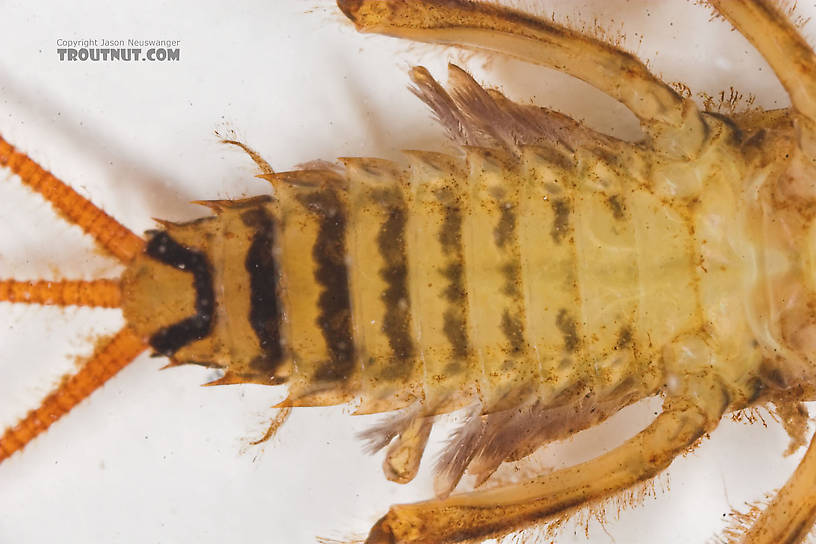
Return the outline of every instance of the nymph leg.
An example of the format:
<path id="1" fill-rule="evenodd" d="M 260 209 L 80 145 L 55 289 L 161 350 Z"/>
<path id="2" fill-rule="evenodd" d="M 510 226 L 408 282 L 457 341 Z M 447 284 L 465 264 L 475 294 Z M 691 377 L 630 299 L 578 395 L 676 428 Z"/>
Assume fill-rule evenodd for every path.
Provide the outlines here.
<path id="1" fill-rule="evenodd" d="M 816 57 L 808 44 L 778 7 L 764 0 L 745 0 L 738 2 L 727 0 L 710 0 L 711 5 L 754 45 L 770 65 L 791 98 L 792 104 L 797 111 L 812 120 L 816 120 Z"/>
<path id="2" fill-rule="evenodd" d="M 687 375 L 688 384 L 665 401 L 662 413 L 645 429 L 619 447 L 593 460 L 519 484 L 418 503 L 394 506 L 372 529 L 366 544 L 448 544 L 468 539 L 506 533 L 554 516 L 593 500 L 600 500 L 654 476 L 667 467 L 677 455 L 688 449 L 698 438 L 715 428 L 728 403 L 728 397 L 717 379 L 707 374 Z"/>
<path id="3" fill-rule="evenodd" d="M 455 45 L 502 53 L 527 61 L 563 71 L 592 85 L 626 105 L 638 118 L 658 149 L 679 156 L 692 156 L 698 151 L 705 137 L 704 125 L 694 104 L 682 98 L 667 85 L 657 78 L 634 56 L 596 39 L 538 18 L 492 4 L 454 0 L 435 2 L 426 0 L 406 1 L 338 0 L 338 6 L 362 31 L 384 34 L 424 42 Z"/>
<path id="4" fill-rule="evenodd" d="M 751 42 L 767 61 L 790 96 L 793 108 L 799 115 L 800 145 L 810 160 L 816 160 L 816 54 L 780 9 L 767 0 L 709 0 L 711 5 Z"/>
<path id="5" fill-rule="evenodd" d="M 797 544 L 804 541 L 816 520 L 816 437 L 814 437 L 804 457 L 790 479 L 777 494 L 745 536 L 744 544 Z"/>

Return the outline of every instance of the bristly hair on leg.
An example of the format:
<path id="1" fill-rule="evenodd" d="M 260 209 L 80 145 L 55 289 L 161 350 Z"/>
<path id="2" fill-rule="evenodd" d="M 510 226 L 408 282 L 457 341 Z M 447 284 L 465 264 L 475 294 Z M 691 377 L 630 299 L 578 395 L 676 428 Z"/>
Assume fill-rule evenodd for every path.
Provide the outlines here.
<path id="1" fill-rule="evenodd" d="M 802 31 L 806 25 L 807 26 L 811 19 L 810 17 L 806 17 L 798 13 L 798 0 L 777 0 L 778 8 L 782 11 L 784 15 L 793 25 L 797 30 Z M 808 33 L 802 32 L 806 35 Z"/>
<path id="2" fill-rule="evenodd" d="M 543 11 L 540 0 L 488 0 L 487 3 L 506 7 L 544 19 L 549 19 L 554 23 L 580 34 L 588 36 L 616 48 L 635 54 L 642 41 L 642 36 L 636 33 L 635 36 L 640 36 L 637 45 L 634 49 L 629 45 L 629 38 L 624 31 L 622 21 L 606 20 L 602 22 L 596 17 L 591 20 L 585 19 L 578 10 L 574 9 L 572 13 L 552 12 Z"/>
<path id="3" fill-rule="evenodd" d="M 593 522 L 598 524 L 602 530 L 606 533 L 606 523 L 612 520 L 618 520 L 624 511 L 642 506 L 647 499 L 654 499 L 660 494 L 669 492 L 670 482 L 668 473 L 664 472 L 654 478 L 639 483 L 634 486 L 608 497 L 565 510 L 556 517 L 544 523 L 526 528 L 510 534 L 499 540 L 500 544 L 537 544 L 541 542 L 556 541 L 567 527 L 574 527 L 576 531 L 583 530 L 586 537 L 590 537 Z"/>
<path id="4" fill-rule="evenodd" d="M 759 422 L 765 427 L 767 427 L 767 423 L 766 416 L 776 421 L 779 421 L 779 419 L 770 408 L 763 406 L 753 406 L 751 407 L 736 411 L 731 414 L 730 415 L 731 420 L 735 422 L 751 424 Z"/>
<path id="5" fill-rule="evenodd" d="M 364 536 L 334 539 L 336 538 L 320 537 L 316 537 L 316 542 L 319 544 L 365 544 L 366 537 Z"/>
<path id="6" fill-rule="evenodd" d="M 787 20 L 789 20 L 797 30 L 802 31 L 809 23 L 812 18 L 806 17 L 798 13 L 798 0 L 775 0 L 770 3 L 775 4 L 777 8 Z M 706 0 L 694 0 L 693 4 L 708 10 L 711 16 L 709 21 L 718 20 L 725 21 L 725 18 Z M 807 40 L 806 33 L 803 34 Z"/>
<path id="7" fill-rule="evenodd" d="M 789 446 L 782 455 L 789 456 L 808 443 L 808 436 L 810 416 L 806 406 L 800 402 L 792 402 L 778 401 L 767 405 L 756 406 L 735 412 L 731 414 L 731 419 L 736 422 L 751 424 L 758 422 L 767 427 L 767 418 L 778 423 L 783 427 L 790 438 Z"/>
<path id="8" fill-rule="evenodd" d="M 756 96 L 750 93 L 744 94 L 733 87 L 729 87 L 727 91 L 723 90 L 714 95 L 703 92 L 696 93 L 696 95 L 703 106 L 704 111 L 712 113 L 723 113 L 731 115 L 747 111 L 751 109 L 756 100 Z"/>
<path id="9" fill-rule="evenodd" d="M 802 402 L 775 402 L 772 408 L 767 408 L 771 417 L 780 422 L 790 438 L 789 444 L 783 455 L 788 456 L 797 451 L 808 443 L 808 436 L 810 416 L 807 407 Z"/>
<path id="10" fill-rule="evenodd" d="M 735 508 L 726 516 L 727 522 L 726 526 L 719 535 L 715 535 L 710 542 L 713 544 L 742 544 L 746 533 L 754 524 L 775 495 L 778 490 L 774 490 L 765 494 L 762 498 L 749 502 L 745 502 L 746 510 L 741 512 Z"/>

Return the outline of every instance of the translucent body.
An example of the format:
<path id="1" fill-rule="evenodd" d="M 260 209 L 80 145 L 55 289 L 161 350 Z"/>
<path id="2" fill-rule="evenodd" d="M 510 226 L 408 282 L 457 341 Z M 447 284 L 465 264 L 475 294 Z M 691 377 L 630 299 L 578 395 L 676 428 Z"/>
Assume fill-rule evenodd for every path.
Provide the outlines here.
<path id="1" fill-rule="evenodd" d="M 359 398 L 362 413 L 416 406 L 373 439 L 382 448 L 398 434 L 387 455 L 385 475 L 398 482 L 415 476 L 433 416 L 475 403 L 478 408 L 442 458 L 435 491 L 444 499 L 468 468 L 483 483 L 503 460 L 521 458 L 542 445 L 598 423 L 627 404 L 661 392 L 668 397 L 661 417 L 622 448 L 583 467 L 517 487 L 394 509 L 371 534 L 371 541 L 448 542 L 515 528 L 655 475 L 728 412 L 771 401 L 781 405 L 811 395 L 810 315 L 795 304 L 811 297 L 811 229 L 809 217 L 786 192 L 798 182 L 782 174 L 794 171 L 800 153 L 788 112 L 755 114 L 734 120 L 702 113 L 702 145 L 693 160 L 602 137 L 544 110 L 527 109 L 544 127 L 527 133 L 518 121 L 504 119 L 492 135 L 518 130 L 515 146 L 501 149 L 467 147 L 465 159 L 411 151 L 407 169 L 379 159 L 344 159 L 346 170 L 315 168 L 263 176 L 276 185 L 277 202 L 248 201 L 237 209 L 269 209 L 275 218 L 274 259 L 278 261 L 283 349 L 292 366 L 278 378 L 290 384 L 285 406 L 326 406 Z M 228 275 L 220 270 L 230 264 L 199 231 L 215 231 L 232 216 L 222 209 L 215 217 L 182 226 L 175 236 L 190 249 L 209 256 L 216 275 L 246 284 L 241 266 Z M 178 363 L 214 364 L 227 370 L 222 382 L 251 381 L 238 359 L 214 358 L 209 335 L 176 352 Z M 485 91 L 452 67 L 456 114 L 473 115 L 471 98 Z M 430 103 L 445 91 L 416 72 L 417 93 Z M 218 312 L 240 320 L 240 299 L 216 296 Z M 508 117 L 519 107 L 495 93 L 481 96 Z M 124 303 L 131 317 L 162 302 Z M 587 145 L 577 152 L 563 151 L 577 140 Z M 146 332 L 168 325 L 149 320 Z M 553 141 L 546 134 L 557 126 L 561 133 Z M 137 292 L 159 293 L 145 284 Z"/>

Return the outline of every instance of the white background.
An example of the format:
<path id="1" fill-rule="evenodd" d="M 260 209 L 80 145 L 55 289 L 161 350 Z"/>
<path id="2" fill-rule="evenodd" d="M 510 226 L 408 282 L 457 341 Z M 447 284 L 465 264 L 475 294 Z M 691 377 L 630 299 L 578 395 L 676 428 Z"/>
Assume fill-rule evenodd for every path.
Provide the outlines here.
<path id="1" fill-rule="evenodd" d="M 400 148 L 451 149 L 423 106 L 406 90 L 408 65 L 421 62 L 444 81 L 446 61 L 461 59 L 455 52 L 356 34 L 327 2 L 265 0 L 108 2 L 85 0 L 64 4 L 5 0 L 0 27 L 0 133 L 136 232 L 152 227 L 151 216 L 183 221 L 204 213 L 188 200 L 243 197 L 268 190 L 245 155 L 219 144 L 212 131 L 232 127 L 281 171 L 312 159 L 362 154 L 396 159 Z M 430 497 L 431 461 L 451 425 L 437 426 L 422 472 L 411 486 L 387 483 L 380 471 L 381 456 L 366 457 L 354 435 L 372 424 L 376 417 L 350 417 L 345 409 L 298 409 L 275 441 L 259 448 L 246 445 L 261 433 L 282 390 L 256 386 L 198 387 L 213 377 L 208 370 L 185 368 L 157 372 L 164 360 L 141 357 L 21 454 L 0 465 L 0 544 L 55 541 L 135 543 L 214 542 L 308 543 L 318 536 L 360 536 L 394 503 Z M 589 536 L 569 525 L 558 542 L 702 543 L 717 533 L 729 511 L 783 484 L 802 452 L 782 458 L 788 439 L 777 424 L 747 426 L 726 421 L 698 450 L 671 465 L 670 490 L 602 526 L 591 522 Z M 542 13 L 558 12 L 626 32 L 629 45 L 668 81 L 680 80 L 711 95 L 731 86 L 758 95 L 759 106 L 785 107 L 789 102 L 770 71 L 738 33 L 689 2 L 628 0 L 538 2 Z M 98 338 L 122 325 L 117 311 L 28 307 L 0 304 L 0 425 L 11 424 L 33 406 Z M 49 207 L 5 170 L 0 173 L 0 277 L 92 278 L 118 275 L 120 268 L 99 254 L 78 230 L 56 218 Z M 500 86 L 511 97 L 553 107 L 619 137 L 637 137 L 637 124 L 624 109 L 596 91 L 555 72 L 510 61 L 474 57 L 466 65 L 481 81 Z M 180 62 L 59 63 L 55 40 L 89 38 L 181 39 Z M 577 462 L 617 444 L 648 422 L 659 403 L 648 401 L 622 412 L 608 423 L 549 450 L 544 457 L 555 466 Z M 799 12 L 816 12 L 809 2 Z"/>

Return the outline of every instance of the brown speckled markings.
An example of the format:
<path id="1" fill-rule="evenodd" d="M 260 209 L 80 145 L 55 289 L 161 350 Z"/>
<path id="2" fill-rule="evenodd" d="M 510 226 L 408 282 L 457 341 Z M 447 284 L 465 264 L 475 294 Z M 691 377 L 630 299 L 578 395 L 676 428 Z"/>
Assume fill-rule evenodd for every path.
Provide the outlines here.
<path id="1" fill-rule="evenodd" d="M 478 378 L 467 334 L 467 318 L 468 304 L 464 279 L 462 235 L 463 217 L 467 210 L 462 188 L 464 167 L 458 160 L 444 155 L 422 152 L 411 152 L 411 188 L 408 241 L 409 269 L 411 301 L 415 316 L 422 316 L 414 322 L 415 337 L 420 338 L 418 349 L 423 366 L 423 381 L 427 405 L 451 409 L 460 408 L 476 401 L 475 383 Z"/>
<path id="2" fill-rule="evenodd" d="M 357 391 L 359 375 L 351 322 L 351 306 L 346 258 L 347 251 L 346 236 L 348 206 L 342 180 L 335 172 L 329 170 L 295 172 L 280 175 L 278 215 L 281 227 L 281 280 L 288 335 L 287 347 L 291 352 L 294 366 L 286 405 L 329 405 L 349 401 Z"/>
<path id="3" fill-rule="evenodd" d="M 441 2 L 340 2 L 362 28 L 426 40 L 472 43 L 555 66 L 595 84 L 630 106 L 642 122 L 646 138 L 635 144 L 607 138 L 553 112 L 515 104 L 452 67 L 446 90 L 419 67 L 412 71 L 417 94 L 428 102 L 460 148 L 445 155 L 411 151 L 405 160 L 343 159 L 345 169 L 324 165 L 300 171 L 263 175 L 275 184 L 274 199 L 210 202 L 216 216 L 181 225 L 164 222 L 124 277 L 128 345 L 154 338 L 156 328 L 190 334 L 167 334 L 175 343 L 153 343 L 175 363 L 199 363 L 226 371 L 219 383 L 289 384 L 287 407 L 351 402 L 359 413 L 398 411 L 370 435 L 374 446 L 389 446 L 383 469 L 390 480 L 408 482 L 415 474 L 436 415 L 464 406 L 462 427 L 452 436 L 437 471 L 436 499 L 424 503 L 394 506 L 369 535 L 369 542 L 448 542 L 496 535 L 567 515 L 571 508 L 599 500 L 655 475 L 716 425 L 723 412 L 772 403 L 798 445 L 804 440 L 808 416 L 800 401 L 813 398 L 814 325 L 810 82 L 796 70 L 813 63 L 778 13 L 761 2 L 725 4 L 719 8 L 763 49 L 794 97 L 793 109 L 728 116 L 704 113 L 653 78 L 635 58 L 544 21 L 490 7 L 448 0 Z M 479 487 L 503 461 L 521 458 L 542 445 L 596 423 L 640 397 L 655 394 L 666 400 L 653 424 L 620 447 L 587 463 L 498 489 L 449 496 L 467 469 Z M 812 515 L 813 453 L 808 453 L 800 468 L 750 532 L 740 528 L 728 536 L 737 542 L 797 542 L 806 534 Z M 780 58 L 764 39 L 791 52 Z M 3 282 L 8 287 L 28 289 L 23 282 Z"/>
<path id="4" fill-rule="evenodd" d="M 485 412 L 494 412 L 516 407 L 538 387 L 539 377 L 538 366 L 533 364 L 526 332 L 526 315 L 523 296 L 522 259 L 517 226 L 518 216 L 519 181 L 510 157 L 495 151 L 470 147 L 467 151 L 470 212 L 465 223 L 465 266 L 469 300 L 471 339 L 483 374 L 481 378 L 481 399 Z"/>
<path id="5" fill-rule="evenodd" d="M 393 406 L 404 407 L 422 397 L 422 368 L 417 356 L 416 343 L 412 333 L 412 308 L 410 304 L 406 229 L 409 213 L 404 192 L 404 174 L 387 161 L 368 159 L 346 159 L 351 215 L 349 230 L 349 265 L 357 349 L 361 367 L 361 403 L 357 413 L 381 412 Z"/>
<path id="6" fill-rule="evenodd" d="M 794 107 L 782 117 L 775 112 L 733 117 L 705 113 L 648 72 L 637 59 L 602 42 L 530 16 L 493 5 L 456 0 L 421 2 L 344 0 L 337 3 L 360 30 L 432 42 L 451 43 L 500 52 L 565 71 L 601 89 L 626 105 L 641 120 L 645 141 L 634 145 L 598 135 L 552 112 L 513 104 L 498 92 L 481 88 L 459 69 L 451 66 L 446 90 L 422 68 L 413 69 L 414 92 L 429 105 L 455 141 L 465 146 L 467 189 L 465 202 L 447 222 L 461 227 L 463 253 L 448 264 L 446 275 L 467 288 L 466 322 L 448 318 L 445 329 L 457 355 L 471 359 L 480 407 L 454 436 L 438 467 L 435 500 L 393 507 L 370 532 L 367 543 L 446 543 L 503 534 L 603 498 L 657 475 L 672 459 L 713 428 L 725 412 L 769 401 L 782 406 L 811 398 L 814 387 L 814 285 L 810 260 L 814 193 L 809 180 L 816 175 L 816 57 L 778 10 L 765 1 L 710 2 L 760 49 L 791 95 Z M 518 484 L 448 497 L 467 467 L 482 483 L 502 460 L 519 458 L 545 443 L 596 423 L 632 401 L 659 392 L 665 396 L 663 409 L 653 423 L 621 446 L 589 462 Z M 747 542 L 799 542 L 816 515 L 816 503 L 794 478 L 749 531 L 729 535 Z M 397 421 L 377 445 L 381 447 L 408 424 Z M 808 454 L 799 469 L 808 479 L 816 453 Z M 413 315 L 421 327 L 426 314 L 422 308 Z M 432 402 L 423 413 L 441 412 Z M 792 512 L 795 497 L 806 504 Z"/>

